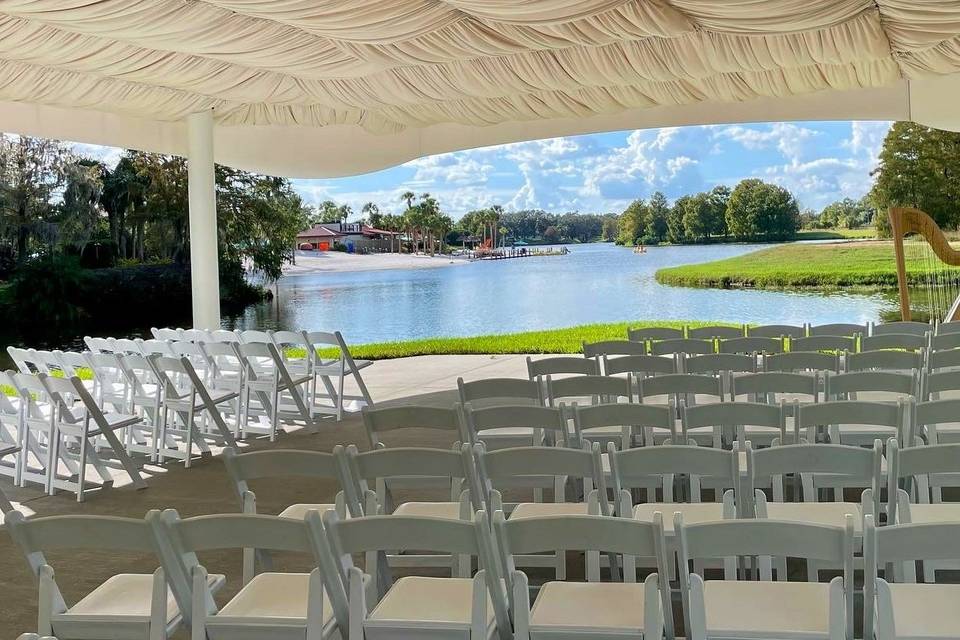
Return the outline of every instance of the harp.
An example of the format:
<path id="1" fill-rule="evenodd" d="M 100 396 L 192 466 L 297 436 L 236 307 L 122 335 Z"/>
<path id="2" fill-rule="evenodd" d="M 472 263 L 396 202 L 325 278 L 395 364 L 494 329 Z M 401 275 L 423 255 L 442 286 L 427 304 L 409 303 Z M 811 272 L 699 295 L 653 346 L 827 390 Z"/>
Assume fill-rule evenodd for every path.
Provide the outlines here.
<path id="1" fill-rule="evenodd" d="M 925 295 L 923 299 L 914 302 L 915 306 L 928 312 L 932 321 L 948 322 L 960 320 L 960 269 L 960 252 L 952 247 L 941 229 L 929 215 L 915 208 L 894 208 L 888 209 L 894 245 L 900 309 L 903 321 L 910 321 L 912 316 L 910 293 L 911 287 Z M 907 269 L 908 263 L 912 268 L 912 273 L 908 274 Z"/>

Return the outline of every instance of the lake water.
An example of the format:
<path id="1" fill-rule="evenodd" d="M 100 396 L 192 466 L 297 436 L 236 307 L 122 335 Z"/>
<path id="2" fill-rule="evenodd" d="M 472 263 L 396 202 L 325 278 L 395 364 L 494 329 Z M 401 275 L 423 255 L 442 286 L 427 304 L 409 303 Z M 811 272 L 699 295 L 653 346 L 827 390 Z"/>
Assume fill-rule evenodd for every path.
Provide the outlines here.
<path id="1" fill-rule="evenodd" d="M 653 320 L 706 320 L 761 323 L 810 323 L 878 321 L 882 312 L 896 308 L 891 294 L 807 293 L 679 288 L 659 285 L 653 275 L 661 267 L 709 261 L 740 255 L 768 245 L 726 245 L 650 247 L 645 255 L 610 244 L 571 245 L 569 255 L 477 262 L 467 265 L 429 269 L 315 274 L 284 277 L 278 284 L 276 300 L 249 308 L 242 315 L 227 320 L 233 328 L 301 328 L 311 330 L 340 329 L 349 342 L 358 343 L 444 336 L 463 336 L 565 327 L 587 323 Z"/>

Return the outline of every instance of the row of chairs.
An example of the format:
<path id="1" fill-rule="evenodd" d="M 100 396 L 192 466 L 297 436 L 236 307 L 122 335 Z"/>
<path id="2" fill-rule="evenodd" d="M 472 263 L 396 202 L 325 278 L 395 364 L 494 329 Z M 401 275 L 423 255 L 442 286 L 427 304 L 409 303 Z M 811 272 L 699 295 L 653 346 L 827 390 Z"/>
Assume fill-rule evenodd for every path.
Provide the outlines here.
<path id="1" fill-rule="evenodd" d="M 828 336 L 874 336 L 888 334 L 912 334 L 921 336 L 926 334 L 943 335 L 960 332 L 960 322 L 932 323 L 913 321 L 898 321 L 886 323 L 832 323 L 816 325 L 805 323 L 801 325 L 780 324 L 758 325 L 724 325 L 686 326 L 682 328 L 648 327 L 628 328 L 628 339 L 639 341 L 683 338 L 712 339 L 722 339 L 744 337 L 798 338 Z"/>
<path id="2" fill-rule="evenodd" d="M 674 638 L 674 593 L 678 590 L 687 638 L 699 639 L 727 637 L 815 638 L 852 640 L 854 627 L 854 523 L 848 515 L 842 527 L 764 519 L 742 519 L 687 523 L 681 513 L 667 514 L 677 544 L 668 543 L 663 511 L 656 511 L 651 522 L 619 517 L 572 515 L 508 518 L 499 510 L 490 519 L 482 509 L 470 521 L 401 515 L 340 518 L 335 511 L 310 511 L 303 520 L 250 514 L 206 515 L 186 519 L 169 510 L 149 512 L 145 519 L 87 516 L 54 516 L 26 520 L 15 511 L 7 516 L 9 532 L 26 555 L 40 586 L 38 633 L 74 637 L 167 638 L 186 622 L 195 638 L 335 638 L 594 638 L 621 635 Z M 960 558 L 960 523 L 906 524 L 875 528 L 872 516 L 864 518 L 864 628 L 882 638 L 924 637 L 929 628 L 955 629 L 958 614 L 950 606 L 953 585 L 915 585 L 914 561 Z M 46 555 L 64 549 L 124 551 L 156 555 L 161 566 L 152 574 L 117 574 L 72 607 L 66 605 Z M 245 580 L 239 593 L 220 608 L 213 599 L 226 577 L 208 573 L 198 555 L 214 550 L 247 548 L 303 554 L 309 573 L 259 572 Z M 550 580 L 531 593 L 529 576 L 515 567 L 516 556 L 558 549 L 606 553 L 614 567 L 607 582 L 588 574 L 586 582 Z M 396 550 L 424 550 L 470 557 L 470 577 L 405 576 L 394 581 L 383 555 Z M 829 581 L 787 582 L 780 569 L 789 557 L 842 567 L 842 574 Z M 722 579 L 710 579 L 690 567 L 723 558 Z M 636 560 L 654 557 L 655 570 L 637 584 Z"/>

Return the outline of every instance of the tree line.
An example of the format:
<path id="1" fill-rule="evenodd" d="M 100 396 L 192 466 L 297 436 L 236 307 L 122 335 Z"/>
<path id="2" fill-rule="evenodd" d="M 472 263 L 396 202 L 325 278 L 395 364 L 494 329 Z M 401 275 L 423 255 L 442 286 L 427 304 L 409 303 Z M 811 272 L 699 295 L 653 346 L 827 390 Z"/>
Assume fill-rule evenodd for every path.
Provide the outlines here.
<path id="1" fill-rule="evenodd" d="M 794 237 L 800 225 L 800 213 L 796 199 L 787 189 L 755 179 L 746 179 L 737 184 L 733 190 L 721 184 L 709 191 L 678 197 L 671 206 L 663 193 L 657 191 L 647 200 L 638 199 L 631 202 L 618 218 L 616 242 L 626 245 L 672 243 L 699 243 L 731 238 L 738 240 L 788 240 Z"/>

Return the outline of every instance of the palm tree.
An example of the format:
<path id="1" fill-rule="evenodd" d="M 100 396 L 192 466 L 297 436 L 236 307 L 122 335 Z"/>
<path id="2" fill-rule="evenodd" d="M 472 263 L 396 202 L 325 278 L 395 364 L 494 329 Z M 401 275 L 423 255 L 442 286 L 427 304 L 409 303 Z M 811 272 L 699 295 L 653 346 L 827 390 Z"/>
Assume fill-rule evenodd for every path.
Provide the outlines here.
<path id="1" fill-rule="evenodd" d="M 400 196 L 400 201 L 406 202 L 408 210 L 413 207 L 413 201 L 417 196 L 411 191 L 404 191 Z"/>

